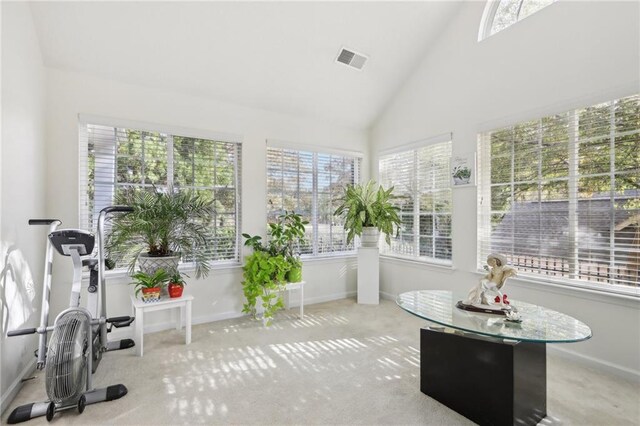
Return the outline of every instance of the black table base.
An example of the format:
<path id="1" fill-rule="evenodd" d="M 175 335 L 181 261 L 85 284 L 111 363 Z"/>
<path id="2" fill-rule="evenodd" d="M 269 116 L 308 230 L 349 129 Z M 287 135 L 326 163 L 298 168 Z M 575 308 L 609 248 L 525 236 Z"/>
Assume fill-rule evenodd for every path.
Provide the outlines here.
<path id="1" fill-rule="evenodd" d="M 480 425 L 535 425 L 546 416 L 546 345 L 542 343 L 518 342 L 505 341 L 462 332 L 451 333 L 424 328 L 421 331 L 421 391 Z"/>

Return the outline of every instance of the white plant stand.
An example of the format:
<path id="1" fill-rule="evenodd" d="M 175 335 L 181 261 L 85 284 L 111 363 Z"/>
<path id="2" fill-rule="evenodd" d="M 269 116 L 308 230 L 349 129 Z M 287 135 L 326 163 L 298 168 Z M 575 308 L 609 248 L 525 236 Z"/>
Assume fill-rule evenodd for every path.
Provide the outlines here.
<path id="1" fill-rule="evenodd" d="M 307 283 L 304 281 L 293 283 L 286 283 L 284 289 L 281 291 L 288 291 L 287 297 L 285 303 L 285 307 L 288 311 L 290 308 L 291 292 L 295 290 L 299 290 L 299 319 L 304 319 L 304 285 Z M 258 314 L 264 314 L 264 309 L 261 302 L 256 304 L 256 309 Z M 267 322 L 267 319 L 263 317 L 262 320 L 265 326 Z"/>
<path id="2" fill-rule="evenodd" d="M 144 332 L 144 325 L 145 313 L 155 311 L 175 308 L 179 308 L 176 324 L 176 330 L 182 330 L 182 318 L 185 317 L 185 345 L 191 344 L 192 308 L 193 295 L 184 295 L 177 298 L 169 298 L 154 302 L 146 303 L 132 295 L 131 297 L 135 318 L 135 340 L 138 356 L 142 357 L 144 346 L 143 342 Z"/>
<path id="3" fill-rule="evenodd" d="M 304 289 L 305 281 L 301 281 L 296 283 L 287 283 L 284 290 L 288 291 L 288 295 L 286 305 L 287 310 L 290 308 L 291 290 L 299 290 L 299 318 L 302 319 L 304 318 Z"/>
<path id="4" fill-rule="evenodd" d="M 379 249 L 376 247 L 358 247 L 358 254 L 357 279 L 357 300 L 358 304 L 379 304 Z"/>

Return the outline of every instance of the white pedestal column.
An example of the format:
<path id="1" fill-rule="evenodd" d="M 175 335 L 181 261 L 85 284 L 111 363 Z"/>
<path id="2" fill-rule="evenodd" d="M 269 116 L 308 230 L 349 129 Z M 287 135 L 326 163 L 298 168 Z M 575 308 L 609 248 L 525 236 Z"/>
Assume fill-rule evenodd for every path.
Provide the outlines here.
<path id="1" fill-rule="evenodd" d="M 360 304 L 379 304 L 379 249 L 376 247 L 372 248 L 366 247 L 360 247 L 358 250 L 357 288 L 357 302 Z"/>

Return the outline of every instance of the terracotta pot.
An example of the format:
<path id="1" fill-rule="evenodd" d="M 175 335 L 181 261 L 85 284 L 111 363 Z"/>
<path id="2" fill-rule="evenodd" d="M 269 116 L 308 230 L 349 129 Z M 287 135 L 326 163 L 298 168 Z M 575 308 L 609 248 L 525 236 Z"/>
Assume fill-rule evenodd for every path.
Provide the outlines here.
<path id="1" fill-rule="evenodd" d="M 142 300 L 146 303 L 158 301 L 160 298 L 160 293 L 161 289 L 158 287 L 155 287 L 151 288 L 143 288 L 142 291 Z"/>
<path id="2" fill-rule="evenodd" d="M 170 298 L 178 298 L 182 296 L 184 287 L 182 285 L 174 283 L 169 283 L 168 288 L 168 290 Z"/>

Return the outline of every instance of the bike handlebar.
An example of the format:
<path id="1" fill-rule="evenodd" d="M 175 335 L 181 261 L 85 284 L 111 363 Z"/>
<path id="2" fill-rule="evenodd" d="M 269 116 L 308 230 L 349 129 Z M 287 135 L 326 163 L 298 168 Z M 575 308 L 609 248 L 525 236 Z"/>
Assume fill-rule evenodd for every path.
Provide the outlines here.
<path id="1" fill-rule="evenodd" d="M 28 328 L 26 329 L 22 329 L 11 331 L 10 330 L 7 334 L 8 337 L 24 335 L 33 334 L 37 332 L 37 328 Z"/>
<path id="2" fill-rule="evenodd" d="M 103 208 L 100 213 L 106 213 L 104 214 L 120 212 L 125 213 L 132 212 L 133 208 L 129 206 L 119 205 L 115 205 L 117 206 L 111 206 Z"/>
<path id="3" fill-rule="evenodd" d="M 31 225 L 48 225 L 57 221 L 57 222 L 61 222 L 57 219 L 29 219 L 28 224 Z"/>

